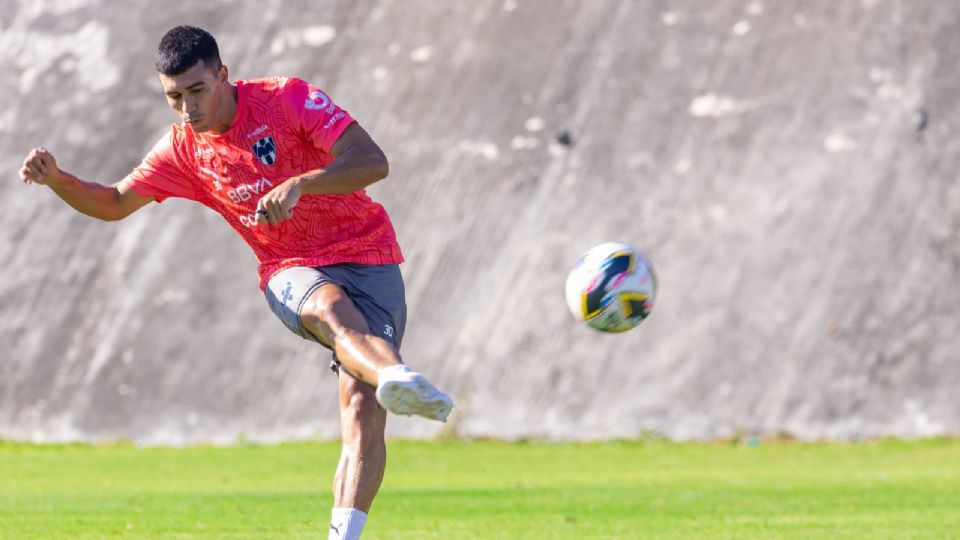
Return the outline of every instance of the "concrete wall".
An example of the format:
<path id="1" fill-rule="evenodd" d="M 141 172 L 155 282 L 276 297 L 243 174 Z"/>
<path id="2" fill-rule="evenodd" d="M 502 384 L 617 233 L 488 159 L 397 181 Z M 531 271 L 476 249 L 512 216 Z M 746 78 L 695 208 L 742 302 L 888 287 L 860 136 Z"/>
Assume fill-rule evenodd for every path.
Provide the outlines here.
<path id="1" fill-rule="evenodd" d="M 336 386 L 324 350 L 287 333 L 258 292 L 254 257 L 218 215 L 184 200 L 151 205 L 121 223 L 101 223 L 72 212 L 47 189 L 19 184 L 15 173 L 29 148 L 45 144 L 67 171 L 108 184 L 122 178 L 175 119 L 163 100 L 152 66 L 153 50 L 165 29 L 185 22 L 214 32 L 233 76 L 297 75 L 323 87 L 373 134 L 391 158 L 392 176 L 369 191 L 392 213 L 405 253 L 410 316 L 403 357 L 457 396 L 459 407 L 447 431 L 466 436 L 582 438 L 629 437 L 652 432 L 683 440 L 783 432 L 807 439 L 960 434 L 960 241 L 960 144 L 956 140 L 960 5 L 930 0 L 695 1 L 531 0 L 452 2 L 409 0 L 206 2 L 187 9 L 146 2 L 0 0 L 0 171 L 0 262 L 0 437 L 41 441 L 133 439 L 146 444 L 337 437 Z M 604 336 L 574 324 L 563 303 L 563 280 L 574 259 L 592 245 L 609 240 L 632 242 L 650 255 L 660 275 L 661 295 L 653 317 L 632 334 Z M 434 436 L 444 428 L 425 421 L 393 418 L 388 429 L 393 436 Z"/>

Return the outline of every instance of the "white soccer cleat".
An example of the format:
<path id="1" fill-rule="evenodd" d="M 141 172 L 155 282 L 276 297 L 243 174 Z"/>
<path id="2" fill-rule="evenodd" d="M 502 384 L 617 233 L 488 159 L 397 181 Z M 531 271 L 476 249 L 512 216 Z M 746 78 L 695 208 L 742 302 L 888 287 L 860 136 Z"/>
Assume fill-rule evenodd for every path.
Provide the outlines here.
<path id="1" fill-rule="evenodd" d="M 397 370 L 392 367 L 381 370 L 378 374 L 379 382 L 376 392 L 376 398 L 383 407 L 394 414 L 410 416 L 415 415 L 438 421 L 445 422 L 453 407 L 453 401 L 447 394 L 438 389 L 422 375 L 403 366 L 397 366 Z"/>

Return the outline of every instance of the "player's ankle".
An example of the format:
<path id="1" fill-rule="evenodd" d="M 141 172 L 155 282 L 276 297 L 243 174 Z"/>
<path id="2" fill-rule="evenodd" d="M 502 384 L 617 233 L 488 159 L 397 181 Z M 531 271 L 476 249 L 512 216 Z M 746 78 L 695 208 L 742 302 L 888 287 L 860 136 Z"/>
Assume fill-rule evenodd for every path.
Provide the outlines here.
<path id="1" fill-rule="evenodd" d="M 328 540 L 358 540 L 367 519 L 367 514 L 359 509 L 351 508 L 334 507 L 332 510 L 330 527 L 328 536 Z"/>
<path id="2" fill-rule="evenodd" d="M 383 382 L 395 378 L 401 374 L 408 373 L 412 371 L 406 364 L 394 364 L 378 369 L 376 374 L 377 376 L 377 385 L 379 386 Z"/>

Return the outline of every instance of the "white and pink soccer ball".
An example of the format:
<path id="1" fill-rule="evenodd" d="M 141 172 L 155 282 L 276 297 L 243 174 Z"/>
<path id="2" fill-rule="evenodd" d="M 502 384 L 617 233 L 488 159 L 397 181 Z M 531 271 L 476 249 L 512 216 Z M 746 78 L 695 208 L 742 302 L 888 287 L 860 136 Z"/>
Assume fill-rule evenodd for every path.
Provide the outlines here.
<path id="1" fill-rule="evenodd" d="M 580 257 L 566 279 L 566 301 L 574 317 L 597 330 L 605 332 L 623 332 L 634 328 L 648 317 L 653 308 L 657 290 L 656 276 L 648 259 L 634 247 L 627 244 L 608 242 L 596 246 Z"/>

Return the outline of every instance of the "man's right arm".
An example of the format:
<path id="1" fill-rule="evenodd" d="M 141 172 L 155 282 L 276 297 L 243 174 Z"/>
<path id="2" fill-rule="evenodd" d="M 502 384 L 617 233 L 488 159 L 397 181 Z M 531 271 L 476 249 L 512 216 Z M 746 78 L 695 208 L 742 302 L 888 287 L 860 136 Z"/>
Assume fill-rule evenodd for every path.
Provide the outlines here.
<path id="1" fill-rule="evenodd" d="M 93 182 L 86 182 L 58 168 L 54 156 L 43 148 L 36 148 L 28 155 L 20 172 L 21 179 L 27 183 L 35 183 L 48 186 L 64 201 L 79 212 L 92 217 L 107 221 L 112 221 L 122 219 L 148 203 L 154 201 L 154 197 L 139 195 L 123 183 L 107 186 Z"/>

